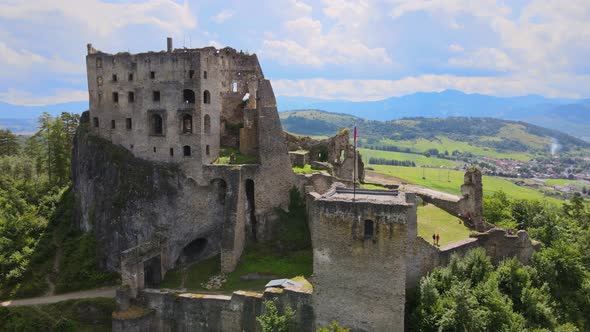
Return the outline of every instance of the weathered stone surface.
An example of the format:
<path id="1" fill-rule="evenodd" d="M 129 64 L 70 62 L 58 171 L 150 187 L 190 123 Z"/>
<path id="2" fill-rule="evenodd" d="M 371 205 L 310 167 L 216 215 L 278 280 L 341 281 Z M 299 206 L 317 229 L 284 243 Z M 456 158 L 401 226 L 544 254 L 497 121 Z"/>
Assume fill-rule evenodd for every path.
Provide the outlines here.
<path id="1" fill-rule="evenodd" d="M 282 312 L 288 306 L 295 311 L 296 331 L 308 332 L 313 330 L 313 310 L 311 304 L 311 293 L 294 290 L 276 290 L 268 288 L 264 293 L 242 292 L 244 291 L 235 292 L 230 296 L 167 292 L 148 289 L 141 291 L 136 302 L 143 307 L 153 310 L 154 314 L 150 321 L 137 321 L 138 325 L 148 331 L 223 331 L 231 332 L 252 331 L 261 331 L 260 324 L 256 321 L 256 317 L 264 313 L 264 300 L 275 300 L 278 308 Z M 137 331 L 137 326 L 133 325 L 134 321 L 128 321 L 124 326 L 119 322 L 113 324 L 113 332 L 132 330 Z"/>
<path id="2" fill-rule="evenodd" d="M 222 271 L 227 272 L 234 269 L 247 242 L 266 238 L 267 230 L 276 221 L 274 208 L 287 209 L 290 188 L 296 184 L 277 111 L 275 98 L 270 82 L 264 79 L 257 57 L 227 48 L 220 50 L 212 48 L 173 50 L 135 54 L 124 53 L 108 54 L 98 51 L 89 44 L 87 57 L 90 109 L 76 137 L 72 160 L 73 186 L 76 197 L 76 222 L 80 230 L 95 232 L 101 267 L 123 273 L 122 279 L 126 285 L 137 288 L 161 279 L 164 273 L 178 263 L 200 260 L 220 253 Z M 236 148 L 256 161 L 249 165 L 213 165 L 222 148 Z"/>
<path id="3" fill-rule="evenodd" d="M 354 146 L 350 144 L 350 133 L 348 129 L 343 129 L 334 136 L 330 138 L 320 140 L 316 140 L 306 136 L 302 137 L 286 133 L 285 134 L 289 151 L 299 151 L 303 150 L 308 151 L 308 163 L 318 169 L 328 169 L 333 170 L 333 174 L 340 179 L 349 180 L 353 179 L 355 156 Z M 356 178 L 362 182 L 364 179 L 364 164 L 362 160 L 362 156 L 357 152 L 356 158 L 357 164 L 356 173 Z M 330 167 L 323 166 L 321 163 L 328 163 Z"/>
<path id="4" fill-rule="evenodd" d="M 406 258 L 410 244 L 409 229 L 416 226 L 416 208 L 414 195 L 395 192 L 359 190 L 355 193 L 351 190 L 336 186 L 323 195 L 312 195 L 310 208 L 311 228 L 314 259 L 313 274 L 314 293 L 312 298 L 316 318 L 315 327 L 326 326 L 334 320 L 354 331 L 403 331 L 406 281 Z"/>

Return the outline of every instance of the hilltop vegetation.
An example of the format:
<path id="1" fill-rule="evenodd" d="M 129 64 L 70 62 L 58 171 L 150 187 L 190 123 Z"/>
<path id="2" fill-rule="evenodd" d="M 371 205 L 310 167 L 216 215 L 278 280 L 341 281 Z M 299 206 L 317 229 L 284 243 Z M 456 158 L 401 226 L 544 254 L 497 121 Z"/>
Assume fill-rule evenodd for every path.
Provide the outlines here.
<path id="1" fill-rule="evenodd" d="M 118 276 L 100 271 L 96 268 L 95 243 L 93 235 L 83 235 L 76 232 L 72 224 L 73 216 L 74 196 L 70 189 L 70 159 L 73 139 L 79 120 L 77 115 L 66 113 L 54 118 L 47 114 L 38 120 L 42 128 L 34 135 L 23 141 L 8 131 L 1 131 L 0 150 L 0 299 L 37 296 L 52 293 L 61 293 L 113 282 Z"/>
<path id="2" fill-rule="evenodd" d="M 532 125 L 528 123 L 487 118 L 450 117 L 446 118 L 408 118 L 390 121 L 371 121 L 348 115 L 311 110 L 303 110 L 279 113 L 285 130 L 293 133 L 307 135 L 332 135 L 340 128 L 357 126 L 359 133 L 359 146 L 382 150 L 395 150 L 402 152 L 424 153 L 431 149 L 437 149 L 439 153 L 451 154 L 455 151 L 463 153 L 524 160 L 532 158 L 537 155 L 549 155 L 553 138 L 561 145 L 562 153 L 578 154 L 590 150 L 590 143 L 561 132 Z"/>

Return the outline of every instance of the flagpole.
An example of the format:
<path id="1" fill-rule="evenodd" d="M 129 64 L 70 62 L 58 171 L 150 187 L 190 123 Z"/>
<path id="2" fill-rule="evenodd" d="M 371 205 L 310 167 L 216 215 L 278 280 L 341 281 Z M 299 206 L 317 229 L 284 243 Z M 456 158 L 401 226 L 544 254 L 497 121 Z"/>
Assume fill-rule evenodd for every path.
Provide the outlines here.
<path id="1" fill-rule="evenodd" d="M 355 201 L 356 195 L 356 181 L 357 175 L 356 177 L 357 169 L 356 171 L 357 165 L 357 130 L 356 125 L 355 123 L 353 135 L 354 139 L 354 156 L 353 175 L 353 202 Z"/>

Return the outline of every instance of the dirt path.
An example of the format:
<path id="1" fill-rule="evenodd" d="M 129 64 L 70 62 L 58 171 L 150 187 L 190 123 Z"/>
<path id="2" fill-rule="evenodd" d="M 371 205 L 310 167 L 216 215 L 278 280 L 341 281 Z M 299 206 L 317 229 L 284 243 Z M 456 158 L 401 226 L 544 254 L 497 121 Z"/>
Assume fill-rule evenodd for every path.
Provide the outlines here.
<path id="1" fill-rule="evenodd" d="M 48 291 L 44 294 L 45 297 L 55 295 L 55 284 L 52 282 L 59 273 L 59 268 L 63 255 L 63 249 L 61 245 L 57 242 L 55 230 L 52 236 L 52 244 L 56 247 L 56 251 L 53 260 L 52 271 L 45 277 L 47 282 L 49 286 Z"/>
<path id="2" fill-rule="evenodd" d="M 47 304 L 59 302 L 72 299 L 94 298 L 99 297 L 114 298 L 116 294 L 117 287 L 104 287 L 95 289 L 77 292 L 56 295 L 25 299 L 13 300 L 2 302 L 0 304 L 1 307 L 16 306 L 39 305 L 42 304 Z"/>

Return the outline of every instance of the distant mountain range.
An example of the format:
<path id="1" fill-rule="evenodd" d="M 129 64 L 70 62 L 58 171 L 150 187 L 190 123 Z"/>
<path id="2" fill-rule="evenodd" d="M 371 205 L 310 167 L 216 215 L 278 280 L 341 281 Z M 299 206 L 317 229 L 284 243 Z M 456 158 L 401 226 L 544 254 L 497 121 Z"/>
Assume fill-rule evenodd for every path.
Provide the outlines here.
<path id="1" fill-rule="evenodd" d="M 403 96 L 368 102 L 357 102 L 342 100 L 325 100 L 309 98 L 278 96 L 279 111 L 284 111 L 304 109 L 315 109 L 352 115 L 365 119 L 386 121 L 410 117 L 443 117 L 456 116 L 479 117 L 489 117 L 513 120 L 519 120 L 562 131 L 575 136 L 590 139 L 590 99 L 582 100 L 559 98 L 548 98 L 537 95 L 531 95 L 516 97 L 499 97 L 480 94 L 466 94 L 460 91 L 452 90 L 447 90 L 440 92 L 421 92 Z"/>
<path id="2" fill-rule="evenodd" d="M 590 141 L 590 99 L 547 98 L 539 95 L 531 95 L 516 97 L 501 97 L 479 94 L 468 94 L 455 90 L 447 90 L 440 92 L 422 92 L 370 102 L 357 102 L 345 100 L 329 100 L 301 97 L 277 96 L 279 111 L 314 109 L 352 115 L 365 119 L 386 121 L 409 117 L 446 117 L 455 116 L 478 117 L 490 117 L 511 120 L 518 120 L 561 131 Z M 35 119 L 45 111 L 55 116 L 63 111 L 80 113 L 88 108 L 88 102 L 75 102 L 43 106 L 19 106 L 0 102 L 0 127 L 22 132 L 30 131 L 34 126 L 30 120 Z"/>

